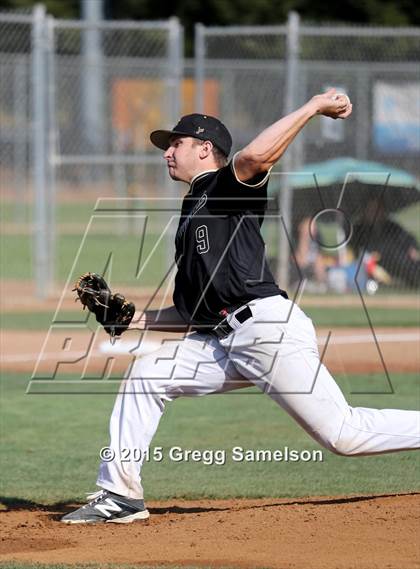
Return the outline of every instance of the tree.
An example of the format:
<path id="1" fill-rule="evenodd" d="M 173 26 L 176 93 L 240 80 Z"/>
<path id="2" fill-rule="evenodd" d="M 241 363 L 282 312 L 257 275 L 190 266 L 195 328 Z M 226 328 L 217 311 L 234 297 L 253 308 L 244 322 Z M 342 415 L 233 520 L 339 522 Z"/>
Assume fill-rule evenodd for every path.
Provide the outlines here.
<path id="1" fill-rule="evenodd" d="M 194 23 L 199 22 L 209 26 L 213 25 L 264 25 L 283 24 L 286 20 L 289 11 L 294 10 L 299 13 L 303 21 L 352 23 L 394 26 L 413 26 L 420 25 L 420 2 L 416 0 L 342 0 L 328 3 L 323 0 L 177 0 L 170 2 L 165 0 L 104 0 L 107 19 L 142 20 L 166 19 L 172 16 L 177 16 L 185 27 L 186 35 L 186 53 L 191 56 L 193 51 L 193 43 Z M 58 18 L 79 18 L 81 11 L 81 0 L 43 0 L 48 12 Z M 36 0 L 0 0 L 0 8 L 9 10 L 22 9 L 31 10 Z"/>
<path id="2" fill-rule="evenodd" d="M 36 3 L 43 3 L 46 7 L 47 12 L 57 18 L 69 18 L 76 19 L 80 17 L 80 0 L 40 0 L 40 2 L 33 0 L 0 0 L 0 10 L 4 10 L 31 11 Z"/>

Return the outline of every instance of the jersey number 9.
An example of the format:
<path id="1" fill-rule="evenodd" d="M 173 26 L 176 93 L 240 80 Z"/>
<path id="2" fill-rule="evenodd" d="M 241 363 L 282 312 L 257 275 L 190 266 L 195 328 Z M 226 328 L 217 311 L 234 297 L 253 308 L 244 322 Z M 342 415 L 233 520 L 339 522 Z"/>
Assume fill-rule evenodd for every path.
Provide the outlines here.
<path id="1" fill-rule="evenodd" d="M 198 227 L 197 228 L 195 233 L 197 244 L 197 251 L 199 254 L 203 254 L 208 252 L 209 250 L 209 246 L 208 229 L 206 225 L 202 225 Z"/>

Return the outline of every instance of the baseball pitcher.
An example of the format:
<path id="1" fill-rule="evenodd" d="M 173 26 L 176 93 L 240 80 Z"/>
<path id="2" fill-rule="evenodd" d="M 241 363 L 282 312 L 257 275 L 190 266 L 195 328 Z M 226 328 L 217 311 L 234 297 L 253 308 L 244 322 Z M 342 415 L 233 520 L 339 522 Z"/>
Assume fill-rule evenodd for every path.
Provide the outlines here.
<path id="1" fill-rule="evenodd" d="M 267 201 L 267 187 L 270 171 L 297 135 L 314 116 L 319 114 L 336 119 L 347 119 L 352 111 L 351 100 L 332 89 L 311 99 L 299 109 L 268 127 L 229 160 L 232 141 L 229 130 L 215 117 L 199 114 L 184 116 L 172 130 L 160 130 L 150 133 L 151 142 L 161 149 L 171 178 L 187 185 L 175 241 L 177 270 L 172 306 L 158 311 L 137 312 L 121 295 L 114 295 L 90 273 L 81 278 L 77 286 L 79 296 L 110 334 L 119 334 L 128 327 L 166 331 L 188 331 L 184 339 L 167 343 L 153 354 L 137 359 L 121 386 L 110 420 L 110 445 L 114 458 L 101 463 L 97 480 L 98 492 L 90 496 L 87 504 L 61 518 L 64 523 L 130 522 L 148 517 L 140 476 L 143 459 L 123 459 L 122 451 L 140 450 L 145 458 L 167 403 L 181 396 L 194 396 L 217 393 L 255 385 L 295 419 L 313 438 L 330 451 L 345 456 L 364 455 L 420 448 L 420 412 L 406 410 L 354 408 L 347 403 L 340 389 L 320 359 L 312 322 L 276 283 L 265 259 L 265 246 L 260 232 Z"/>

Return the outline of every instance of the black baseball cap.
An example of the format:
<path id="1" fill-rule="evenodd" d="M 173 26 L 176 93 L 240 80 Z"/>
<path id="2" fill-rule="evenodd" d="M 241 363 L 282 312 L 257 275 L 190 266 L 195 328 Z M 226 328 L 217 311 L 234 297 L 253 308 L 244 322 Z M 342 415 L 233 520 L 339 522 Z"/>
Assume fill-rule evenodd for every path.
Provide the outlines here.
<path id="1" fill-rule="evenodd" d="M 216 118 L 209 115 L 194 113 L 182 117 L 172 130 L 159 130 L 153 131 L 150 135 L 150 139 L 153 144 L 160 149 L 165 150 L 169 147 L 169 138 L 175 135 L 195 137 L 201 140 L 209 140 L 227 156 L 229 155 L 232 144 L 232 138 L 228 130 L 222 122 Z"/>

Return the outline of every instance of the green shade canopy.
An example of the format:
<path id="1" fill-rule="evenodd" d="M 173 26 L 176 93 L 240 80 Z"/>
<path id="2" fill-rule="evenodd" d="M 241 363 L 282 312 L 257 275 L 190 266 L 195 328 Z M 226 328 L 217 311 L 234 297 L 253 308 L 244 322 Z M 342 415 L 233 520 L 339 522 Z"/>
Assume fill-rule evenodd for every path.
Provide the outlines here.
<path id="1" fill-rule="evenodd" d="M 379 162 L 363 161 L 348 157 L 343 157 L 322 162 L 308 164 L 287 176 L 287 181 L 292 190 L 292 200 L 293 218 L 311 215 L 316 211 L 327 207 L 332 208 L 339 207 L 353 218 L 359 216 L 367 202 L 374 197 L 382 197 L 387 213 L 392 213 L 420 201 L 420 180 L 408 172 Z M 270 182 L 269 191 L 271 195 L 278 195 L 286 181 L 284 173 L 273 173 Z"/>
<path id="2" fill-rule="evenodd" d="M 289 182 L 292 188 L 315 187 L 315 176 L 318 187 L 323 187 L 346 182 L 351 183 L 358 182 L 362 184 L 376 185 L 380 186 L 386 184 L 390 187 L 396 187 L 415 188 L 420 192 L 420 181 L 411 174 L 403 170 L 392 167 L 388 165 L 377 162 L 363 161 L 347 157 L 343 157 L 322 162 L 306 164 L 300 171 L 290 175 Z"/>

